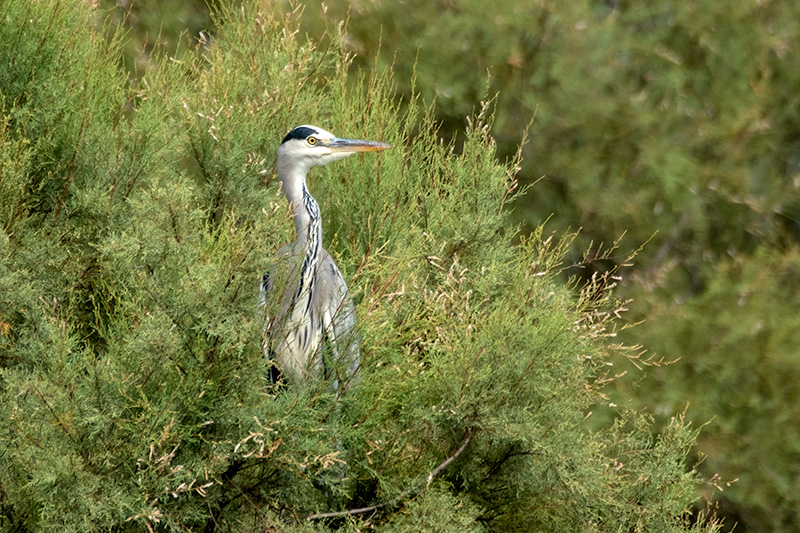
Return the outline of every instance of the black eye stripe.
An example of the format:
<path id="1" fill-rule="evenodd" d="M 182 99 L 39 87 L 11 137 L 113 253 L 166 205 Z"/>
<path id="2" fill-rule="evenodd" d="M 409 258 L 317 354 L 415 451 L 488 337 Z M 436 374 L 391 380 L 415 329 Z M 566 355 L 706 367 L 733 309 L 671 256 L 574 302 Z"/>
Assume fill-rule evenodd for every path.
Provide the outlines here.
<path id="1" fill-rule="evenodd" d="M 316 130 L 312 128 L 304 126 L 299 126 L 290 131 L 285 137 L 282 142 L 282 144 L 290 140 L 305 140 L 308 138 L 317 134 Z"/>

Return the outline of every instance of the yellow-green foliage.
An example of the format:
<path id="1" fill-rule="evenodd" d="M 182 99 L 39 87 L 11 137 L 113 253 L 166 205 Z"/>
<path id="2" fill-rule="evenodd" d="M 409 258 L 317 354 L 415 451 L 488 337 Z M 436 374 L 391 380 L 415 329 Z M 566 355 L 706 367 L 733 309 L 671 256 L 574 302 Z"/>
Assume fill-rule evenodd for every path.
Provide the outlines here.
<path id="1" fill-rule="evenodd" d="M 657 412 L 658 428 L 689 404 L 688 418 L 705 424 L 701 449 L 711 455 L 701 467 L 708 476 L 721 473 L 725 492 L 705 490 L 707 498 L 720 500 L 722 514 L 752 531 L 798 529 L 795 456 L 798 424 L 747 422 L 798 419 L 792 378 L 800 364 L 792 333 L 798 312 L 791 266 L 796 262 L 799 209 L 797 199 L 798 65 L 799 3 L 793 2 L 714 1 L 580 2 L 450 0 L 446 2 L 407 1 L 401 2 L 305 2 L 299 26 L 321 42 L 339 46 L 339 22 L 347 18 L 344 49 L 358 54 L 349 73 L 351 90 L 362 90 L 361 68 L 392 67 L 394 88 L 417 114 L 417 98 L 437 105 L 429 110 L 441 123 L 438 136 L 463 142 L 464 122 L 487 92 L 499 91 L 492 130 L 500 159 L 514 156 L 522 132 L 536 114 L 518 176 L 522 184 L 540 180 L 531 194 L 516 198 L 513 219 L 532 229 L 548 216 L 550 229 L 582 228 L 568 257 L 577 257 L 592 242 L 615 242 L 624 231 L 631 247 L 650 239 L 619 289 L 635 299 L 630 305 L 632 320 L 647 319 L 641 326 L 625 331 L 624 339 L 641 344 L 675 365 L 645 373 L 631 367 L 626 379 L 617 381 L 615 402 L 640 404 Z M 179 61 L 203 29 L 214 39 L 217 34 L 204 2 L 139 0 L 127 8 L 110 11 L 131 29 L 125 62 L 141 75 L 157 66 L 151 49 L 159 39 Z M 345 224 L 339 207 L 325 214 L 339 240 L 339 257 L 358 261 L 364 225 L 379 236 L 374 217 Z M 335 202 L 357 203 L 366 199 L 351 188 Z M 590 253 L 588 268 L 620 264 L 612 257 L 597 261 Z M 26 166 L 22 145 L 12 149 L 16 169 Z M 331 97 L 323 102 L 338 115 L 345 100 Z M 378 219 L 391 234 L 400 215 Z M 403 187 L 407 184 L 382 179 L 380 187 Z M 332 119 L 349 130 L 355 119 Z M 111 9 L 117 2 L 103 0 L 101 6 Z M 458 226 L 478 219 L 457 220 Z"/>
<path id="2" fill-rule="evenodd" d="M 393 97 L 391 73 L 378 71 L 350 86 L 349 61 L 335 44 L 326 50 L 298 35 L 296 16 L 253 3 L 217 10 L 218 35 L 175 60 L 161 59 L 131 88 L 115 63 L 120 42 L 101 40 L 86 2 L 33 3 L 9 0 L 0 4 L 2 57 L 13 58 L 14 69 L 2 73 L 0 281 L 0 526 L 8 530 L 323 531 L 334 527 L 347 530 L 520 531 L 681 531 L 715 526 L 689 523 L 697 475 L 685 459 L 697 433 L 678 418 L 656 439 L 647 418 L 623 410 L 620 423 L 590 430 L 584 419 L 604 399 L 603 386 L 614 373 L 608 358 L 630 353 L 612 343 L 619 304 L 610 295 L 611 277 L 599 277 L 582 289 L 563 284 L 559 275 L 571 236 L 544 235 L 542 228 L 523 238 L 508 228 L 508 203 L 515 195 L 517 161 L 498 163 L 490 131 L 491 106 L 485 102 L 467 129 L 461 156 L 440 139 L 433 119 L 413 101 L 401 112 Z M 360 383 L 338 400 L 323 380 L 298 391 L 269 385 L 261 351 L 263 319 L 256 310 L 258 281 L 277 248 L 291 237 L 291 224 L 274 175 L 274 151 L 285 130 L 299 123 L 315 123 L 345 135 L 390 141 L 395 147 L 377 157 L 355 157 L 313 172 L 309 184 L 322 205 L 326 243 L 349 281 L 357 307 L 363 359 Z"/>

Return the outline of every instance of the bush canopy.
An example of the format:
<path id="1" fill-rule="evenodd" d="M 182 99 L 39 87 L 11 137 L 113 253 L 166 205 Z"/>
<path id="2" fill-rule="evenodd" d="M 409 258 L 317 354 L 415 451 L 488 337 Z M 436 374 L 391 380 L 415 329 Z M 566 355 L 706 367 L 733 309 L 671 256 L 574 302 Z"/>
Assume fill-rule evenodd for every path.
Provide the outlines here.
<path id="1" fill-rule="evenodd" d="M 401 108 L 394 95 L 391 70 L 376 70 L 352 83 L 351 57 L 342 51 L 340 34 L 325 49 L 300 35 L 297 14 L 252 2 L 216 10 L 217 35 L 180 54 L 153 53 L 154 64 L 133 84 L 120 67 L 122 38 L 96 23 L 88 2 L 4 0 L 0 13 L 0 250 L 0 528 L 7 531 L 323 531 L 327 529 L 401 531 L 713 531 L 717 526 L 690 511 L 701 481 L 688 457 L 699 432 L 677 415 L 655 436 L 652 418 L 621 406 L 616 421 L 596 428 L 589 423 L 593 409 L 610 404 L 604 392 L 617 373 L 611 359 L 639 354 L 615 340 L 624 303 L 613 298 L 614 270 L 579 285 L 561 276 L 572 235 L 509 230 L 509 202 L 519 195 L 519 156 L 500 163 L 491 133 L 493 101 L 477 102 L 459 152 L 441 139 L 433 113 L 415 98 Z M 258 283 L 278 247 L 293 238 L 289 210 L 277 187 L 274 150 L 289 127 L 311 122 L 343 135 L 387 141 L 395 147 L 376 157 L 355 157 L 312 172 L 309 185 L 321 204 L 326 244 L 346 276 L 356 303 L 363 358 L 359 384 L 338 399 L 325 379 L 297 389 L 270 385 L 262 351 L 264 319 L 257 311 Z"/>

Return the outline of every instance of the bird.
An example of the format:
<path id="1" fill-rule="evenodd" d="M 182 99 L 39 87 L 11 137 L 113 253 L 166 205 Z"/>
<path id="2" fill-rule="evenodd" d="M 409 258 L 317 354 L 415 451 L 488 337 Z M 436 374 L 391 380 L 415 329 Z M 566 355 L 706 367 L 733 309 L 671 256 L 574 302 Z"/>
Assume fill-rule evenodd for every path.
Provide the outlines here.
<path id="1" fill-rule="evenodd" d="M 310 377 L 322 377 L 325 371 L 331 371 L 334 389 L 339 391 L 340 383 L 345 389 L 360 365 L 360 350 L 355 328 L 355 308 L 344 279 L 337 265 L 322 243 L 323 231 L 319 205 L 307 187 L 307 175 L 311 168 L 327 164 L 360 152 L 380 152 L 392 146 L 383 142 L 340 138 L 321 128 L 309 125 L 294 127 L 283 139 L 277 153 L 277 171 L 281 186 L 291 209 L 296 232 L 296 241 L 283 246 L 277 254 L 276 261 L 288 266 L 288 287 L 279 297 L 272 293 L 274 281 L 269 273 L 263 275 L 260 286 L 260 304 L 264 310 L 272 298 L 280 298 L 272 304 L 276 310 L 265 324 L 266 336 L 263 353 L 269 360 L 272 356 L 286 382 L 293 386 L 301 386 Z M 323 359 L 325 340 L 329 345 L 333 361 L 330 369 Z M 271 372 L 271 378 L 274 382 L 278 376 Z"/>

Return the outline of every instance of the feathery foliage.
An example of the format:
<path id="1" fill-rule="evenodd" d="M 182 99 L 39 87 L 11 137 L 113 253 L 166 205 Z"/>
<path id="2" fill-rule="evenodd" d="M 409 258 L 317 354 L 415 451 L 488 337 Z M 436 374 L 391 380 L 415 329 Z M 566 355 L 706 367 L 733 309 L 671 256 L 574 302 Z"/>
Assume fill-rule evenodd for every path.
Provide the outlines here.
<path id="1" fill-rule="evenodd" d="M 649 241 L 619 289 L 633 300 L 629 317 L 644 324 L 626 331 L 624 338 L 675 364 L 644 371 L 625 366 L 642 379 L 616 381 L 614 402 L 654 408 L 659 426 L 687 408 L 687 418 L 704 425 L 701 450 L 709 454 L 701 469 L 709 476 L 721 474 L 725 491 L 705 492 L 738 531 L 800 531 L 797 460 L 800 411 L 791 377 L 800 372 L 800 352 L 794 342 L 799 307 L 794 272 L 800 233 L 800 155 L 799 71 L 800 5 L 796 2 L 753 2 L 748 0 L 676 2 L 670 0 L 579 2 L 511 0 L 497 4 L 470 0 L 431 2 L 409 0 L 401 4 L 388 2 L 337 3 L 326 6 L 307 1 L 303 27 L 316 37 L 343 17 L 348 17 L 348 49 L 358 51 L 356 66 L 392 65 L 400 94 L 420 93 L 423 99 L 435 100 L 443 137 L 458 136 L 464 119 L 483 93 L 489 71 L 491 91 L 499 91 L 493 134 L 504 157 L 515 152 L 519 134 L 535 112 L 536 120 L 519 177 L 521 184 L 537 182 L 535 192 L 517 201 L 514 219 L 533 228 L 549 215 L 551 229 L 583 228 L 569 257 L 578 257 L 590 242 L 614 242 L 623 233 L 633 246 Z M 607 267 L 595 260 L 587 267 Z"/>
<path id="2" fill-rule="evenodd" d="M 609 357 L 634 353 L 613 342 L 620 303 L 612 299 L 612 276 L 598 276 L 583 288 L 563 284 L 559 275 L 571 236 L 546 235 L 541 227 L 521 240 L 508 226 L 508 203 L 517 193 L 518 159 L 500 164 L 490 132 L 492 106 L 486 102 L 470 123 L 460 155 L 440 139 L 432 114 L 413 101 L 402 113 L 394 100 L 390 73 L 373 73 L 354 87 L 348 81 L 350 59 L 336 43 L 325 49 L 299 35 L 297 15 L 250 3 L 215 10 L 218 36 L 175 60 L 164 59 L 131 88 L 117 64 L 121 40 L 106 41 L 84 2 L 33 3 L 10 0 L 0 3 L 0 54 L 14 67 L 2 72 L 0 150 L 0 348 L 0 527 L 6 530 L 322 531 L 334 527 L 347 530 L 520 531 L 714 531 L 714 523 L 692 522 L 689 512 L 698 478 L 686 457 L 698 434 L 678 417 L 655 439 L 648 418 L 627 410 L 613 427 L 590 430 L 585 421 L 613 374 Z M 321 202 L 327 244 L 349 281 L 357 305 L 363 357 L 360 384 L 338 400 L 322 380 L 302 390 L 276 390 L 268 384 L 261 350 L 263 319 L 256 310 L 258 280 L 276 249 L 291 237 L 291 224 L 274 175 L 274 149 L 283 132 L 297 123 L 316 123 L 349 136 L 382 139 L 395 146 L 379 157 L 354 157 L 313 173 L 310 186 Z"/>

